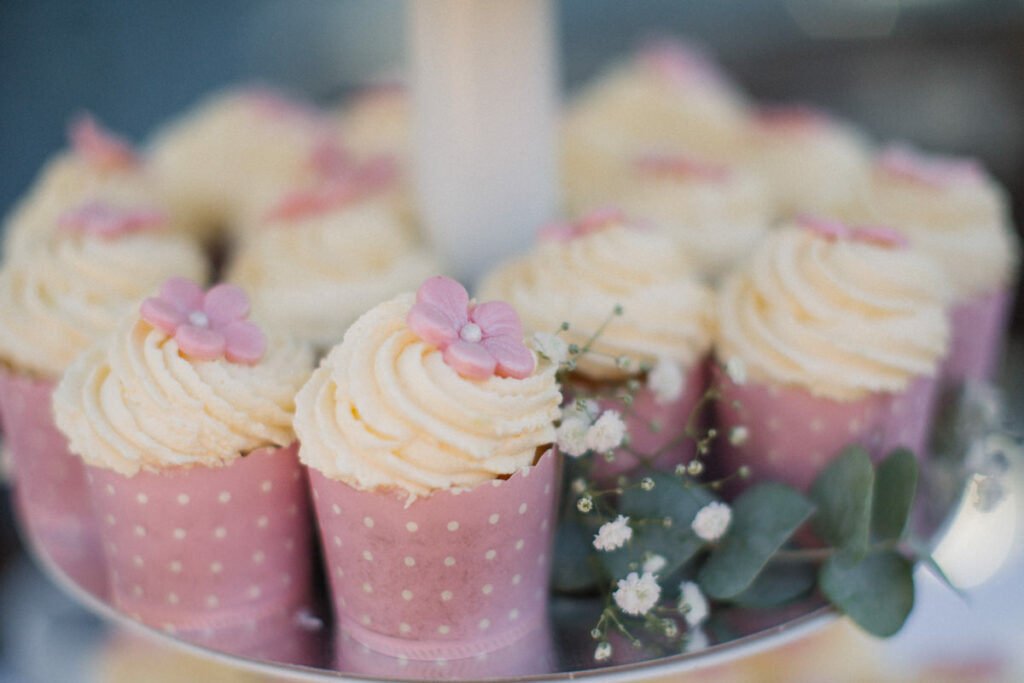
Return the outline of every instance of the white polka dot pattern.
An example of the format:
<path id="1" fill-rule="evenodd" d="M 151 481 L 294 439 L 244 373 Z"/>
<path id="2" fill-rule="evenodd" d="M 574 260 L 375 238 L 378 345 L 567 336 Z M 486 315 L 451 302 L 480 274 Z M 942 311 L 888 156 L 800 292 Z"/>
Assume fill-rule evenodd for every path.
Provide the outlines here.
<path id="1" fill-rule="evenodd" d="M 549 451 L 528 474 L 518 473 L 496 486 L 480 485 L 455 497 L 444 491 L 416 500 L 407 508 L 397 492 L 363 492 L 310 471 L 310 480 L 315 491 L 335 609 L 340 624 L 355 640 L 379 652 L 416 659 L 440 659 L 468 657 L 504 646 L 535 625 L 544 612 L 553 524 L 541 532 L 541 522 L 553 516 L 557 456 Z M 359 621 L 363 614 L 374 615 L 371 627 Z"/>
<path id="2" fill-rule="evenodd" d="M 920 456 L 924 450 L 929 431 L 936 384 L 932 378 L 917 378 L 903 394 L 876 394 L 858 400 L 843 402 L 812 395 L 804 389 L 769 386 L 749 382 L 737 387 L 716 367 L 715 380 L 722 389 L 723 398 L 715 403 L 716 423 L 720 433 L 727 434 L 736 426 L 746 427 L 749 437 L 740 445 L 730 445 L 727 439 L 720 439 L 715 461 L 726 472 L 732 472 L 742 465 L 749 465 L 758 481 L 776 480 L 806 491 L 818 472 L 843 448 L 852 443 L 864 445 L 876 462 L 895 447 L 906 447 Z"/>
<path id="3" fill-rule="evenodd" d="M 290 505 L 306 506 L 308 492 L 304 481 L 291 475 L 300 468 L 293 448 L 259 450 L 223 468 L 196 467 L 160 474 L 141 472 L 130 478 L 105 469 L 90 467 L 92 496 L 98 513 L 125 522 L 104 526 L 113 604 L 122 611 L 139 615 L 140 620 L 151 625 L 169 625 L 185 635 L 211 627 L 216 634 L 252 622 L 258 630 L 262 621 L 282 612 L 292 613 L 309 604 L 309 525 L 305 515 L 288 515 Z M 107 493 L 111 485 L 116 494 Z"/>

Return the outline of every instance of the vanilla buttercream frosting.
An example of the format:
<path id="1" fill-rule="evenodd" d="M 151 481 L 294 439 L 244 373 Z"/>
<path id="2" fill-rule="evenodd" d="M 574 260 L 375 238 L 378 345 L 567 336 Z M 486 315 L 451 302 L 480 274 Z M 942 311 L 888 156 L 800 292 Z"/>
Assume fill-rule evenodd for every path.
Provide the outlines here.
<path id="1" fill-rule="evenodd" d="M 295 429 L 301 443 L 300 460 L 328 477 L 362 490 L 397 488 L 409 493 L 409 500 L 440 490 L 466 488 L 513 473 L 534 463 L 539 449 L 555 441 L 553 422 L 558 416 L 561 397 L 555 378 L 556 366 L 540 358 L 532 375 L 522 379 L 494 376 L 481 380 L 465 379 L 443 360 L 443 351 L 416 336 L 405 321 L 416 298 L 409 292 L 371 308 L 348 329 L 341 344 L 333 349 L 296 397 Z"/>
<path id="2" fill-rule="evenodd" d="M 79 233 L 59 232 L 25 250 L 9 254 L 0 272 L 0 359 L 17 370 L 45 378 L 58 378 L 79 353 L 114 330 L 119 319 L 167 278 L 178 275 L 205 282 L 209 269 L 201 248 L 189 238 L 162 230 L 150 230 L 108 238 L 102 238 Z"/>
<path id="3" fill-rule="evenodd" d="M 57 427 L 68 437 L 70 451 L 79 455 L 89 464 L 130 476 L 141 470 L 158 472 L 168 468 L 197 466 L 222 467 L 259 448 L 290 445 L 294 440 L 292 421 L 295 393 L 309 375 L 313 364 L 310 348 L 289 338 L 271 336 L 262 360 L 250 366 L 223 360 L 198 360 L 182 354 L 175 339 L 132 312 L 121 320 L 112 337 L 88 349 L 73 363 L 55 390 L 53 404 Z"/>
<path id="4" fill-rule="evenodd" d="M 229 267 L 228 280 L 240 285 L 250 293 L 255 315 L 269 327 L 289 332 L 325 350 L 339 342 L 350 324 L 369 307 L 415 287 L 426 278 L 443 270 L 439 260 L 426 248 L 416 243 L 388 198 L 384 196 L 364 198 L 309 215 L 292 218 L 274 218 L 258 228 L 247 231 Z"/>
<path id="5" fill-rule="evenodd" d="M 530 252 L 503 264 L 484 278 L 479 290 L 479 298 L 507 300 L 519 313 L 528 331 L 555 333 L 564 321 L 570 325 L 563 337 L 567 342 L 583 345 L 608 321 L 589 353 L 579 359 L 578 372 L 594 380 L 617 379 L 639 372 L 640 364 L 668 358 L 685 368 L 693 366 L 710 348 L 714 327 L 712 292 L 700 281 L 679 248 L 668 237 L 656 230 L 634 227 L 616 219 L 601 229 L 563 241 L 542 238 Z M 615 359 L 625 354 L 630 360 L 629 368 L 620 367 Z M 622 315 L 612 315 L 617 306 L 622 306 Z"/>
<path id="6" fill-rule="evenodd" d="M 915 377 L 934 376 L 948 348 L 950 330 L 944 307 L 943 279 L 939 267 L 928 257 L 913 249 L 882 245 L 865 240 L 827 238 L 793 224 L 777 231 L 764 241 L 747 264 L 730 275 L 721 286 L 717 302 L 718 315 L 717 356 L 723 363 L 737 357 L 745 364 L 750 381 L 803 388 L 817 396 L 842 401 L 854 400 L 876 392 L 902 392 Z"/>
<path id="7" fill-rule="evenodd" d="M 716 280 L 751 251 L 773 221 L 773 209 L 766 186 L 758 176 L 740 167 L 705 162 L 677 156 L 653 155 L 635 159 L 632 168 L 613 201 L 630 215 L 651 222 L 666 233 L 682 248 L 699 272 L 707 279 Z"/>
<path id="8" fill-rule="evenodd" d="M 949 159 L 925 155 L 897 145 L 883 151 L 872 166 L 870 183 L 865 193 L 851 211 L 852 220 L 892 225 L 905 233 L 915 247 L 923 251 L 940 263 L 948 277 L 952 295 L 957 301 L 991 293 L 1012 285 L 1019 259 L 1020 245 L 1012 225 L 1007 194 L 977 163 L 964 159 Z"/>

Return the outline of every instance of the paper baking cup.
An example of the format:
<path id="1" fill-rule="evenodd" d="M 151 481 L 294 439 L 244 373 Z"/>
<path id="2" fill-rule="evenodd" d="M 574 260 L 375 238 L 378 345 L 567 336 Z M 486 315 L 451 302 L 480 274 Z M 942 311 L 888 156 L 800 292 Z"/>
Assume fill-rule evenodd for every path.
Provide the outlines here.
<path id="1" fill-rule="evenodd" d="M 310 475 L 337 623 L 354 640 L 381 654 L 418 660 L 459 659 L 503 648 L 526 635 L 544 618 L 551 561 L 559 460 L 554 450 L 547 451 L 534 466 L 521 469 L 511 477 L 487 482 L 465 491 L 439 491 L 408 504 L 398 490 L 361 491 L 311 470 Z"/>
<path id="2" fill-rule="evenodd" d="M 142 471 L 129 478 L 108 469 L 88 466 L 86 476 L 94 504 L 108 566 L 113 604 L 137 620 L 193 640 L 211 632 L 228 641 L 234 628 L 258 629 L 261 623 L 308 608 L 310 601 L 310 525 L 306 484 L 294 444 L 287 449 L 263 448 L 220 468 L 197 467 L 170 469 L 157 473 Z"/>
<path id="3" fill-rule="evenodd" d="M 633 453 L 648 455 L 656 453 L 680 435 L 707 386 L 707 362 L 700 362 L 690 369 L 684 379 L 684 390 L 678 398 L 669 402 L 659 402 L 653 392 L 645 384 L 635 393 L 632 405 L 628 409 L 619 401 L 612 399 L 598 400 L 601 410 L 616 410 L 623 414 L 630 440 L 629 450 L 616 448 L 614 460 L 608 461 L 600 454 L 595 454 L 591 478 L 600 485 L 611 484 L 618 475 L 627 474 L 637 468 L 642 462 Z M 667 448 L 650 462 L 652 468 L 670 473 L 678 464 L 687 462 L 695 456 L 696 444 L 688 437 Z M 593 386 L 578 382 L 567 394 L 578 395 L 593 391 Z M 658 429 L 652 430 L 652 423 L 657 423 Z"/>
<path id="4" fill-rule="evenodd" d="M 965 380 L 983 381 L 992 379 L 1002 355 L 1012 296 L 1010 289 L 1004 289 L 975 297 L 954 306 L 951 312 L 952 335 L 951 348 L 942 370 L 944 378 L 955 383 Z"/>
<path id="5" fill-rule="evenodd" d="M 847 445 L 859 444 L 866 447 L 875 463 L 895 447 L 906 447 L 922 458 L 927 444 L 936 389 L 935 379 L 925 377 L 914 379 L 902 394 L 878 393 L 859 400 L 843 402 L 815 396 L 804 390 L 749 382 L 741 386 L 735 385 L 721 369 L 716 366 L 713 379 L 721 389 L 722 399 L 715 403 L 716 423 L 721 436 L 716 440 L 712 466 L 716 474 L 730 474 L 743 465 L 749 465 L 757 481 L 774 480 L 806 491 L 820 470 Z M 750 437 L 740 446 L 731 445 L 728 438 L 733 427 L 745 426 Z"/>
<path id="6" fill-rule="evenodd" d="M 25 530 L 35 544 L 76 583 L 96 595 L 103 596 L 106 591 L 106 577 L 96 525 L 86 484 L 83 462 L 68 451 L 66 438 L 57 429 L 52 418 L 51 399 L 55 382 L 35 380 L 0 369 L 0 413 L 7 443 L 13 462 L 15 505 Z"/>
<path id="7" fill-rule="evenodd" d="M 554 647 L 555 639 L 548 621 L 544 620 L 513 643 L 503 648 L 461 659 L 413 660 L 403 657 L 393 657 L 376 652 L 356 641 L 343 630 L 335 639 L 334 668 L 349 673 L 371 675 L 384 680 L 412 679 L 430 681 L 470 679 L 505 679 L 549 673 L 557 669 L 558 659 Z"/>

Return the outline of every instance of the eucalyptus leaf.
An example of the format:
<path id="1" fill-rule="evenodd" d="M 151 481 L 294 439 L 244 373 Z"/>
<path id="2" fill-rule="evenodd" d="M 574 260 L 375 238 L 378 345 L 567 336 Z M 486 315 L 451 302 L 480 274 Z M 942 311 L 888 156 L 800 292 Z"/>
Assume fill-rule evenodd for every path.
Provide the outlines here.
<path id="1" fill-rule="evenodd" d="M 585 593 L 597 587 L 602 579 L 591 557 L 594 550 L 591 544 L 593 534 L 570 518 L 564 520 L 558 525 L 554 549 L 552 575 L 551 581 L 553 590 L 565 593 Z"/>
<path id="2" fill-rule="evenodd" d="M 939 564 L 927 550 L 914 547 L 914 550 L 918 560 L 934 576 L 963 600 L 966 602 L 970 599 L 967 594 L 953 583 Z"/>
<path id="3" fill-rule="evenodd" d="M 799 492 L 785 485 L 774 483 L 763 483 L 748 490 L 733 502 L 731 526 L 718 546 L 712 552 L 699 574 L 700 585 L 708 596 L 718 599 L 731 599 L 748 588 L 771 557 L 793 533 L 814 511 L 814 505 Z"/>
<path id="4" fill-rule="evenodd" d="M 873 551 L 859 561 L 852 561 L 841 555 L 834 555 L 823 564 L 819 576 L 819 586 L 828 599 L 867 632 L 880 637 L 891 636 L 901 629 L 914 605 L 913 563 L 894 550 Z"/>
<path id="5" fill-rule="evenodd" d="M 854 559 L 860 559 L 867 551 L 872 509 L 874 474 L 868 452 L 862 446 L 850 446 L 841 451 L 818 475 L 812 485 L 809 494 L 817 508 L 813 522 L 816 533 L 826 544 L 835 548 Z"/>
<path id="6" fill-rule="evenodd" d="M 876 468 L 872 517 L 872 533 L 878 540 L 900 540 L 903 536 L 907 527 L 916 493 L 918 477 L 918 463 L 914 453 L 902 447 L 891 452 Z"/>
<path id="7" fill-rule="evenodd" d="M 774 608 L 782 606 L 809 595 L 814 589 L 817 578 L 817 567 L 809 563 L 779 563 L 767 565 L 757 576 L 749 587 L 730 601 L 741 607 L 762 608 Z"/>
<path id="8" fill-rule="evenodd" d="M 697 486 L 686 486 L 678 477 L 660 472 L 650 472 L 646 475 L 654 482 L 654 488 L 648 491 L 638 487 L 626 489 L 621 496 L 618 511 L 633 518 L 659 519 L 667 516 L 672 518 L 675 525 L 687 529 L 698 511 L 716 498 L 703 487 Z"/>

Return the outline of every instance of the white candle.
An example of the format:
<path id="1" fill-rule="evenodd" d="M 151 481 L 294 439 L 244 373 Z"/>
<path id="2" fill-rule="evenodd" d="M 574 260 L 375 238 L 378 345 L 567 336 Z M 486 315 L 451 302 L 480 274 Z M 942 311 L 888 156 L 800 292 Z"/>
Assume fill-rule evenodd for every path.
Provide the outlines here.
<path id="1" fill-rule="evenodd" d="M 556 130 L 557 100 L 554 19 L 551 0 L 407 0 L 414 110 L 414 172 L 417 206 L 428 235 L 457 278 L 469 283 L 500 260 L 529 246 L 538 227 L 554 218 L 558 200 Z"/>

